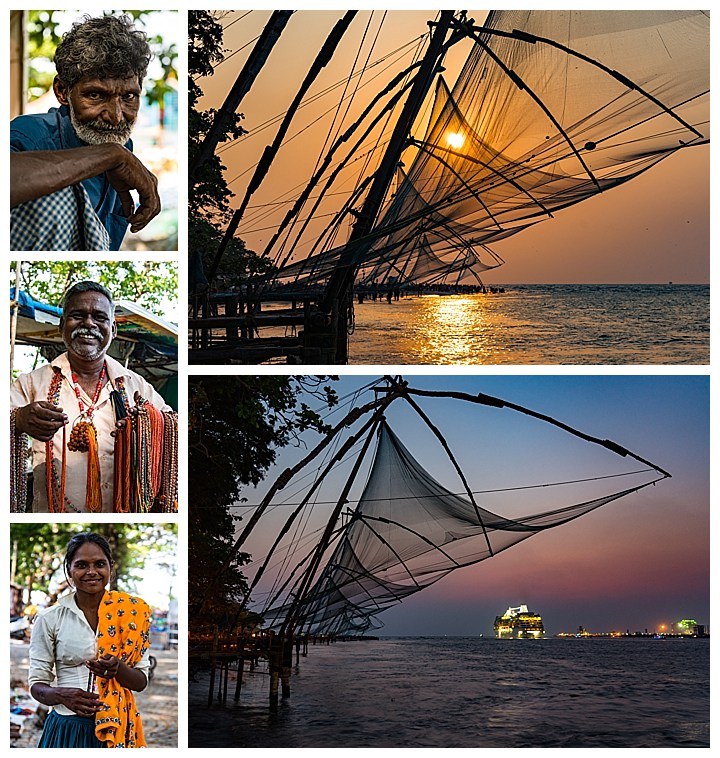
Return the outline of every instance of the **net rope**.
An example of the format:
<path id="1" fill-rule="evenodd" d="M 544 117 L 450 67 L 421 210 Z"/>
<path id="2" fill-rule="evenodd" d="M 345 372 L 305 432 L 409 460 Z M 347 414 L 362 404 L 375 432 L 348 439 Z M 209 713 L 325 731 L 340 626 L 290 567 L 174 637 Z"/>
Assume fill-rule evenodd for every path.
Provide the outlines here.
<path id="1" fill-rule="evenodd" d="M 709 142 L 709 15 L 700 11 L 494 11 L 484 27 L 474 29 L 474 45 L 452 90 L 439 78 L 432 113 L 422 139 L 410 139 L 416 152 L 368 238 L 321 252 L 281 269 L 279 282 L 310 287 L 321 286 L 339 265 L 358 269 L 357 281 L 405 284 L 441 281 L 444 274 L 459 280 L 464 273 L 476 275 L 503 262 L 487 254 L 484 246 L 507 238 L 569 206 L 633 179 L 676 151 Z"/>
<path id="2" fill-rule="evenodd" d="M 476 508 L 466 497 L 451 492 L 422 467 L 383 420 L 381 424 L 375 456 L 361 497 L 348 523 L 336 531 L 333 550 L 314 584 L 299 604 L 279 601 L 262 611 L 268 628 L 278 628 L 284 624 L 292 606 L 294 628 L 308 634 L 360 634 L 382 626 L 378 614 L 457 569 L 480 562 L 539 532 L 565 524 L 602 506 L 651 485 L 657 478 L 586 500 L 518 518 L 503 517 L 481 507 Z M 288 594 L 296 587 L 287 585 Z"/>

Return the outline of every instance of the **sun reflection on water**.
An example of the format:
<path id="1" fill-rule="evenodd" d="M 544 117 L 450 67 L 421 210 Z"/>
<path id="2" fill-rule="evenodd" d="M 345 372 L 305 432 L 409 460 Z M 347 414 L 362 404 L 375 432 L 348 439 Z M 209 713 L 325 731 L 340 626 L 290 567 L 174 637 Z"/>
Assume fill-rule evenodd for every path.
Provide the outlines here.
<path id="1" fill-rule="evenodd" d="M 507 363 L 512 361 L 513 336 L 517 328 L 526 326 L 521 319 L 517 319 L 507 308 L 508 295 L 476 295 L 428 296 L 403 300 L 390 306 L 373 304 L 356 308 L 357 330 L 352 340 L 363 355 L 362 362 L 396 363 L 413 363 L 421 365 L 464 364 L 469 365 Z M 379 337 L 375 347 L 382 349 L 383 357 L 374 358 L 359 344 L 365 334 L 365 323 L 375 334 L 375 340 L 368 331 L 367 337 L 374 342 Z M 366 315 L 372 318 L 365 322 Z"/>
<path id="2" fill-rule="evenodd" d="M 366 302 L 355 307 L 355 330 L 350 339 L 350 363 L 381 365 L 457 365 L 542 364 L 707 363 L 709 324 L 709 289 L 705 287 L 665 288 L 654 286 L 628 286 L 520 285 L 501 293 L 439 296 L 409 296 L 389 304 L 382 302 Z M 678 324 L 692 325 L 679 333 Z"/>
<path id="3" fill-rule="evenodd" d="M 485 362 L 493 352 L 492 341 L 489 337 L 489 322 L 492 322 L 492 310 L 484 306 L 487 299 L 456 296 L 428 298 L 427 307 L 423 314 L 426 330 L 425 342 L 419 349 L 424 361 L 450 363 Z"/>
<path id="4" fill-rule="evenodd" d="M 510 345 L 507 340 L 508 328 L 518 325 L 493 295 L 475 295 L 431 296 L 408 298 L 392 305 L 370 304 L 356 308 L 356 318 L 360 325 L 352 340 L 357 347 L 364 334 L 365 317 L 370 316 L 375 335 L 383 334 L 382 343 L 385 360 L 364 355 L 364 362 L 391 362 L 397 355 L 397 362 L 423 364 L 488 364 L 508 361 Z"/>

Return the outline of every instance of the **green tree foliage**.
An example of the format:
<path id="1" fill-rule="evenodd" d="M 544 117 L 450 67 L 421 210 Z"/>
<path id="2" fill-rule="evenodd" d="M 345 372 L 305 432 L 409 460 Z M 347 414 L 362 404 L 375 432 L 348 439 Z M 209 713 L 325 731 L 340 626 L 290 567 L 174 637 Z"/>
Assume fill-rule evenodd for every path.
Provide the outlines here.
<path id="1" fill-rule="evenodd" d="M 201 618 L 193 613 L 207 598 L 208 587 L 216 582 L 219 569 L 230 553 L 239 516 L 232 513 L 230 507 L 240 500 L 242 487 L 259 483 L 275 460 L 279 448 L 297 442 L 301 433 L 311 428 L 323 434 L 328 430 L 321 417 L 299 397 L 301 392 L 322 400 L 329 408 L 337 402 L 335 390 L 323 377 L 252 376 L 191 376 L 189 381 L 188 468 L 189 519 L 188 526 L 189 558 L 189 599 L 191 627 L 197 628 L 209 623 L 216 623 L 227 615 L 227 610 L 247 593 L 247 585 L 241 569 L 249 560 L 248 554 L 238 554 L 208 603 Z"/>
<path id="2" fill-rule="evenodd" d="M 60 523 L 13 523 L 11 527 L 11 581 L 28 591 L 39 591 L 47 595 L 49 605 L 55 602 L 60 592 L 67 587 L 63 564 L 67 546 L 73 535 L 92 530 L 108 539 L 115 561 L 115 574 L 111 581 L 111 587 L 135 593 L 138 582 L 147 571 L 148 562 L 152 559 L 154 565 L 161 563 L 169 567 L 176 566 L 177 542 L 177 524 L 138 524 L 106 523 L 100 524 Z"/>
<path id="3" fill-rule="evenodd" d="M 222 238 L 222 231 L 233 217 L 229 201 L 232 196 L 224 175 L 225 167 L 217 155 L 213 155 L 199 170 L 189 189 L 188 243 L 191 254 L 199 256 L 206 271 Z M 211 12 L 190 10 L 188 14 L 188 96 L 189 118 L 188 125 L 189 161 L 193 157 L 212 124 L 216 109 L 201 110 L 200 103 L 203 93 L 200 84 L 202 79 L 213 75 L 215 68 L 224 58 L 222 26 L 217 22 Z M 241 239 L 232 239 L 225 252 L 217 275 L 219 286 L 231 286 L 251 276 L 269 272 L 272 264 L 248 250 Z M 246 132 L 241 125 L 243 114 L 234 114 L 225 133 L 220 140 L 220 144 L 237 139 Z"/>
<path id="4" fill-rule="evenodd" d="M 177 65 L 177 47 L 174 43 L 167 45 L 160 35 L 148 36 L 148 42 L 155 53 L 155 61 L 161 68 L 163 74 L 159 77 L 149 77 L 145 83 L 145 97 L 149 105 L 157 103 L 159 111 L 159 123 L 161 128 L 165 128 L 165 97 L 174 91 L 175 87 L 170 82 L 178 82 Z"/>
<path id="5" fill-rule="evenodd" d="M 27 27 L 28 33 L 28 92 L 31 100 L 41 96 L 51 88 L 55 73 L 52 63 L 56 48 L 61 38 L 57 31 L 63 15 L 72 12 L 57 10 L 29 10 Z M 148 78 L 145 83 L 145 94 L 149 103 L 159 103 L 162 117 L 162 105 L 163 99 L 170 89 L 167 82 L 171 79 L 178 80 L 177 67 L 177 46 L 172 43 L 168 44 L 161 35 L 148 35 L 148 43 L 162 71 L 160 76 Z M 131 16 L 141 30 L 149 15 L 158 12 L 154 10 L 125 10 L 120 12 Z M 77 19 L 82 14 L 78 10 Z"/>
<path id="6" fill-rule="evenodd" d="M 253 252 L 246 249 L 245 244 L 242 240 L 235 238 L 229 242 L 220 263 L 217 274 L 217 286 L 219 290 L 235 287 L 241 282 L 253 276 L 265 274 L 271 270 L 272 266 L 267 259 L 259 257 Z M 209 269 L 222 236 L 214 222 L 200 216 L 194 218 L 191 216 L 188 222 L 188 246 L 190 251 L 200 255 L 204 272 Z"/>
<path id="7" fill-rule="evenodd" d="M 50 523 L 16 523 L 11 526 L 11 581 L 21 586 L 27 591 L 38 590 L 51 596 L 50 587 L 53 579 L 58 573 L 62 576 L 63 557 L 67 544 L 74 533 L 81 531 Z"/>
<path id="8" fill-rule="evenodd" d="M 178 288 L 178 273 L 176 264 L 148 261 L 141 263 L 130 261 L 108 262 L 75 261 L 44 261 L 22 262 L 20 288 L 38 300 L 58 306 L 64 293 L 74 283 L 85 280 L 97 281 L 107 287 L 116 299 L 126 299 L 141 305 L 157 315 L 163 316 L 168 298 L 174 298 Z M 15 265 L 10 272 L 10 285 L 15 285 Z"/>

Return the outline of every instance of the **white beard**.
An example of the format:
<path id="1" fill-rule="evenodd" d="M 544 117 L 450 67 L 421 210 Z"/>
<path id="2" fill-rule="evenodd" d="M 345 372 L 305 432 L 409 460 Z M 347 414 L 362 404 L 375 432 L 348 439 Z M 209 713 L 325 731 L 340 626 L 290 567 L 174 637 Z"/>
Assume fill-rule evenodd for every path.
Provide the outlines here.
<path id="1" fill-rule="evenodd" d="M 79 139 L 91 145 L 95 145 L 112 143 L 116 143 L 124 145 L 130 138 L 135 122 L 130 122 L 126 120 L 120 125 L 116 127 L 109 127 L 98 120 L 91 122 L 82 123 L 77 118 L 71 101 L 68 98 L 68 104 L 70 115 L 71 123 Z"/>

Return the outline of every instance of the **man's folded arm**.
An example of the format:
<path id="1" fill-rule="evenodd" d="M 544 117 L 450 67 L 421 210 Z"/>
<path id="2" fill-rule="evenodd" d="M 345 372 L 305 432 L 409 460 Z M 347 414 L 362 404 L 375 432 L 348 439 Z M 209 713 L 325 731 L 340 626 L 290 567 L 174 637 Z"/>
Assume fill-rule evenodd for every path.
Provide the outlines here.
<path id="1" fill-rule="evenodd" d="M 124 213 L 130 222 L 133 233 L 142 228 L 160 212 L 160 201 L 157 189 L 157 179 L 134 154 L 119 144 L 109 143 L 55 151 L 27 151 L 10 153 L 11 208 L 50 194 L 87 179 L 106 173 L 108 180 L 118 193 Z M 140 202 L 136 210 L 130 190 L 137 190 Z"/>

